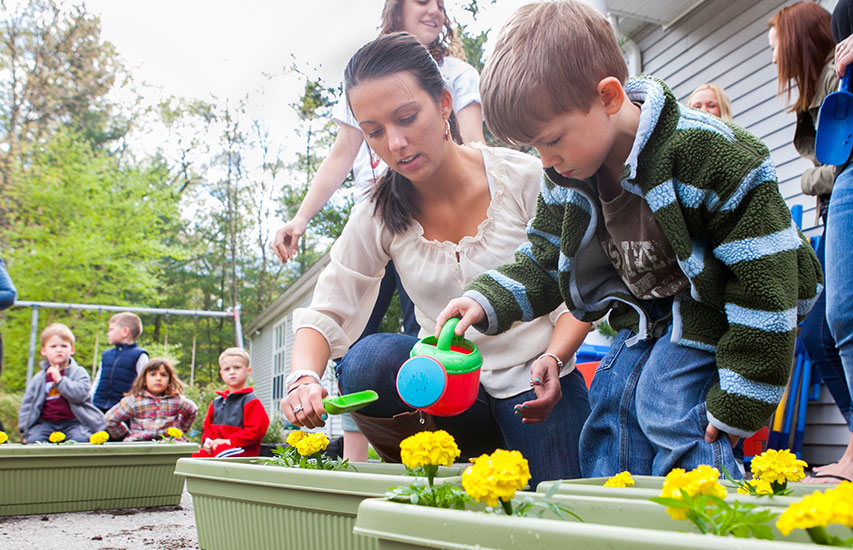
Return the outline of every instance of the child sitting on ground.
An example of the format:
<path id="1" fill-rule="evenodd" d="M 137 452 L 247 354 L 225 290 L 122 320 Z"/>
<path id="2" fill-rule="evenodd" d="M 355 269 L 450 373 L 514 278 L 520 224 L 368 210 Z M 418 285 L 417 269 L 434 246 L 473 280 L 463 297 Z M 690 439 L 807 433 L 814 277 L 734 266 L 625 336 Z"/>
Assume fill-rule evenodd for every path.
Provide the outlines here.
<path id="1" fill-rule="evenodd" d="M 52 432 L 62 432 L 67 440 L 87 442 L 91 434 L 104 429 L 104 416 L 91 402 L 89 376 L 86 370 L 78 365 L 73 357 L 75 349 L 75 338 L 71 330 L 64 324 L 54 323 L 47 326 L 41 334 L 41 354 L 46 359 L 40 363 L 42 370 L 34 375 L 26 387 L 19 411 L 18 423 L 23 443 L 47 442 Z"/>
<path id="2" fill-rule="evenodd" d="M 251 371 L 249 354 L 240 348 L 232 347 L 222 352 L 219 358 L 220 374 L 227 387 L 211 403 L 203 424 L 202 449 L 192 455 L 196 457 L 217 457 L 258 456 L 261 440 L 265 434 L 269 425 L 269 418 L 260 400 L 254 395 L 252 387 L 247 387 L 246 383 Z"/>
<path id="3" fill-rule="evenodd" d="M 184 385 L 177 377 L 172 363 L 166 358 L 154 358 L 149 361 L 138 376 L 127 395 L 105 414 L 106 428 L 112 438 L 128 441 L 141 441 L 157 439 L 167 434 L 169 428 L 174 427 L 184 432 L 190 429 L 196 417 L 198 407 L 193 401 L 182 395 Z"/>
<path id="4" fill-rule="evenodd" d="M 142 322 L 138 316 L 130 312 L 121 312 L 111 317 L 108 323 L 108 342 L 115 347 L 102 353 L 101 366 L 93 385 L 95 389 L 93 403 L 105 413 L 121 400 L 130 389 L 139 374 L 148 362 L 149 357 L 145 350 L 138 346 L 135 342 L 143 332 Z"/>
<path id="5" fill-rule="evenodd" d="M 594 7 L 581 1 L 537 2 L 520 8 L 503 29 L 482 75 L 481 90 L 486 121 L 496 137 L 510 143 L 536 147 L 545 171 L 535 216 L 528 226 L 528 242 L 517 250 L 515 263 L 482 274 L 437 317 L 437 331 L 450 316 L 462 315 L 455 331 L 460 335 L 471 325 L 488 334 L 506 331 L 515 321 L 528 321 L 546 314 L 563 301 L 579 320 L 594 321 L 609 313 L 609 323 L 620 332 L 597 371 L 590 388 L 591 413 L 579 438 L 582 476 L 610 476 L 626 469 L 635 474 L 666 475 L 674 466 L 689 469 L 705 463 L 736 472 L 730 440 L 747 437 L 764 426 L 782 396 L 791 366 L 797 322 L 808 313 L 822 287 L 822 274 L 815 254 L 793 221 L 778 188 L 776 175 L 766 145 L 736 125 L 680 105 L 664 82 L 648 77 L 631 79 L 611 25 Z"/>

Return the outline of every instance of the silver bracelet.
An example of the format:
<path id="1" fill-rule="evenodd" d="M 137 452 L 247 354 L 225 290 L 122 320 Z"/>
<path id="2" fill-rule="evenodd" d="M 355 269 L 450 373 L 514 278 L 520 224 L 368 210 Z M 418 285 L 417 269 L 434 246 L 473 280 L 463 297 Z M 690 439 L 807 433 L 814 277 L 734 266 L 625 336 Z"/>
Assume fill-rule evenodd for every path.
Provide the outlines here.
<path id="1" fill-rule="evenodd" d="M 563 368 L 564 365 L 561 359 L 556 355 L 552 353 L 547 352 L 542 354 L 537 358 L 537 360 L 542 358 L 545 357 L 549 357 L 553 358 L 556 362 L 559 369 Z"/>

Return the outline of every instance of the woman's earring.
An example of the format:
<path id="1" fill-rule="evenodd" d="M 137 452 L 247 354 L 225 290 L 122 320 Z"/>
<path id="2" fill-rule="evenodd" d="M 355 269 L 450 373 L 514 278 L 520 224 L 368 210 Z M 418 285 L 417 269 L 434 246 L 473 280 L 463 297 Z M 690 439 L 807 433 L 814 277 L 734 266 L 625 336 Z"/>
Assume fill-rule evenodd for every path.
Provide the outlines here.
<path id="1" fill-rule="evenodd" d="M 450 139 L 450 130 L 449 119 L 445 119 L 445 130 L 444 137 L 445 141 L 449 141 Z"/>
<path id="2" fill-rule="evenodd" d="M 369 153 L 370 161 L 370 165 L 372 169 L 376 169 L 377 168 L 379 164 L 381 159 L 371 150 L 373 149 L 368 149 Z"/>

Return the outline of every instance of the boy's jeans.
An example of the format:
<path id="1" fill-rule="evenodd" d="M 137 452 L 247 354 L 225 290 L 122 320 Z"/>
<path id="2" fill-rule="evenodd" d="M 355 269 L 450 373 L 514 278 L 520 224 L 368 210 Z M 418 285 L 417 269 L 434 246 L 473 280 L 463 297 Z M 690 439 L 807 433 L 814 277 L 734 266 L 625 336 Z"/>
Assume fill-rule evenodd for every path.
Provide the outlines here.
<path id="1" fill-rule="evenodd" d="M 733 476 L 740 477 L 727 434 L 723 433 L 710 445 L 703 440 L 707 424 L 705 396 L 718 379 L 715 354 L 671 343 L 672 323 L 659 338 L 640 341 L 628 348 L 624 342 L 634 334 L 626 329 L 620 332 L 607 355 L 601 360 L 590 389 L 591 414 L 582 431 L 580 440 L 581 470 L 584 477 L 612 476 L 626 470 L 638 475 L 667 475 L 675 466 L 690 470 L 701 464 L 708 464 L 719 468 L 723 464 Z"/>
<path id="2" fill-rule="evenodd" d="M 827 320 L 841 358 L 846 376 L 848 389 L 853 396 L 853 269 L 853 247 L 850 242 L 851 227 L 853 229 L 853 164 L 850 164 L 835 180 L 830 201 L 826 233 L 826 286 Z M 849 428 L 853 431 L 853 412 L 848 417 Z"/>

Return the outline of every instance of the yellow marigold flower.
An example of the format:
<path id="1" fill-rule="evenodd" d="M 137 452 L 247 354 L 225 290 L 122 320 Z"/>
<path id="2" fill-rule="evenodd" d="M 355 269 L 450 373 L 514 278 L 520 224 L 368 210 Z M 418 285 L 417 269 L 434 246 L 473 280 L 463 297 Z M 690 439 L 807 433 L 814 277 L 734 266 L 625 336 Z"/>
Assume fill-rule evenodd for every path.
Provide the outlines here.
<path id="1" fill-rule="evenodd" d="M 831 521 L 833 514 L 833 503 L 831 498 L 827 498 L 826 494 L 816 491 L 800 500 L 790 505 L 779 517 L 776 522 L 776 526 L 783 535 L 788 536 L 793 529 L 807 529 L 813 527 L 820 527 L 828 525 Z"/>
<path id="2" fill-rule="evenodd" d="M 66 435 L 62 432 L 57 431 L 50 434 L 49 439 L 50 443 L 59 443 L 66 439 Z"/>
<path id="3" fill-rule="evenodd" d="M 752 458 L 751 465 L 751 471 L 754 478 L 763 480 L 772 483 L 785 483 L 789 481 L 799 481 L 805 477 L 804 468 L 808 466 L 805 461 L 797 459 L 795 454 L 791 453 L 788 449 L 779 450 L 773 449 L 769 449 L 759 455 Z"/>
<path id="4" fill-rule="evenodd" d="M 303 456 L 310 456 L 326 449 L 329 443 L 327 436 L 322 432 L 317 432 L 319 433 L 307 434 L 296 442 L 294 446 L 299 454 Z"/>
<path id="5" fill-rule="evenodd" d="M 679 468 L 675 468 L 666 476 L 660 496 L 679 500 L 683 500 L 681 490 L 686 491 L 689 496 L 704 495 L 711 495 L 722 499 L 726 497 L 727 491 L 719 482 L 719 470 L 710 466 L 702 465 L 689 472 Z M 666 511 L 674 520 L 686 520 L 686 509 L 668 507 Z"/>
<path id="6" fill-rule="evenodd" d="M 604 484 L 605 487 L 631 487 L 635 485 L 635 482 L 632 477 L 629 471 L 624 471 L 608 479 Z"/>
<path id="7" fill-rule="evenodd" d="M 484 502 L 489 506 L 497 506 L 499 501 L 509 502 L 517 491 L 524 488 L 531 477 L 527 461 L 520 452 L 498 449 L 490 455 L 483 455 L 472 460 L 473 464 L 466 469 L 462 475 L 462 485 L 466 492 L 478 502 Z"/>
<path id="8" fill-rule="evenodd" d="M 757 494 L 764 494 L 773 495 L 773 489 L 770 483 L 766 481 L 757 479 L 753 479 L 746 482 L 750 486 L 754 487 Z M 737 494 L 751 494 L 748 488 L 742 487 L 737 488 Z"/>
<path id="9" fill-rule="evenodd" d="M 109 438 L 109 434 L 105 431 L 99 431 L 94 433 L 90 436 L 89 441 L 91 444 L 98 445 L 105 443 Z"/>
<path id="10" fill-rule="evenodd" d="M 291 446 L 295 447 L 297 442 L 301 440 L 307 434 L 301 430 L 297 430 L 292 432 L 287 436 L 286 443 Z"/>
<path id="11" fill-rule="evenodd" d="M 853 482 L 844 481 L 838 487 L 826 491 L 825 495 L 830 500 L 832 513 L 831 523 L 835 523 L 847 526 L 853 528 Z"/>
<path id="12" fill-rule="evenodd" d="M 183 432 L 179 429 L 175 427 L 169 427 L 167 430 L 167 435 L 172 438 L 178 439 L 182 438 L 183 434 Z"/>
<path id="13" fill-rule="evenodd" d="M 7 434 L 3 431 L 0 431 L 0 444 L 6 443 L 8 440 L 9 439 Z"/>
<path id="14" fill-rule="evenodd" d="M 460 455 L 460 451 L 452 435 L 442 429 L 434 432 L 426 431 L 420 432 L 405 439 L 400 444 L 402 463 L 412 469 L 430 465 L 437 466 L 451 466 L 456 458 Z"/>

